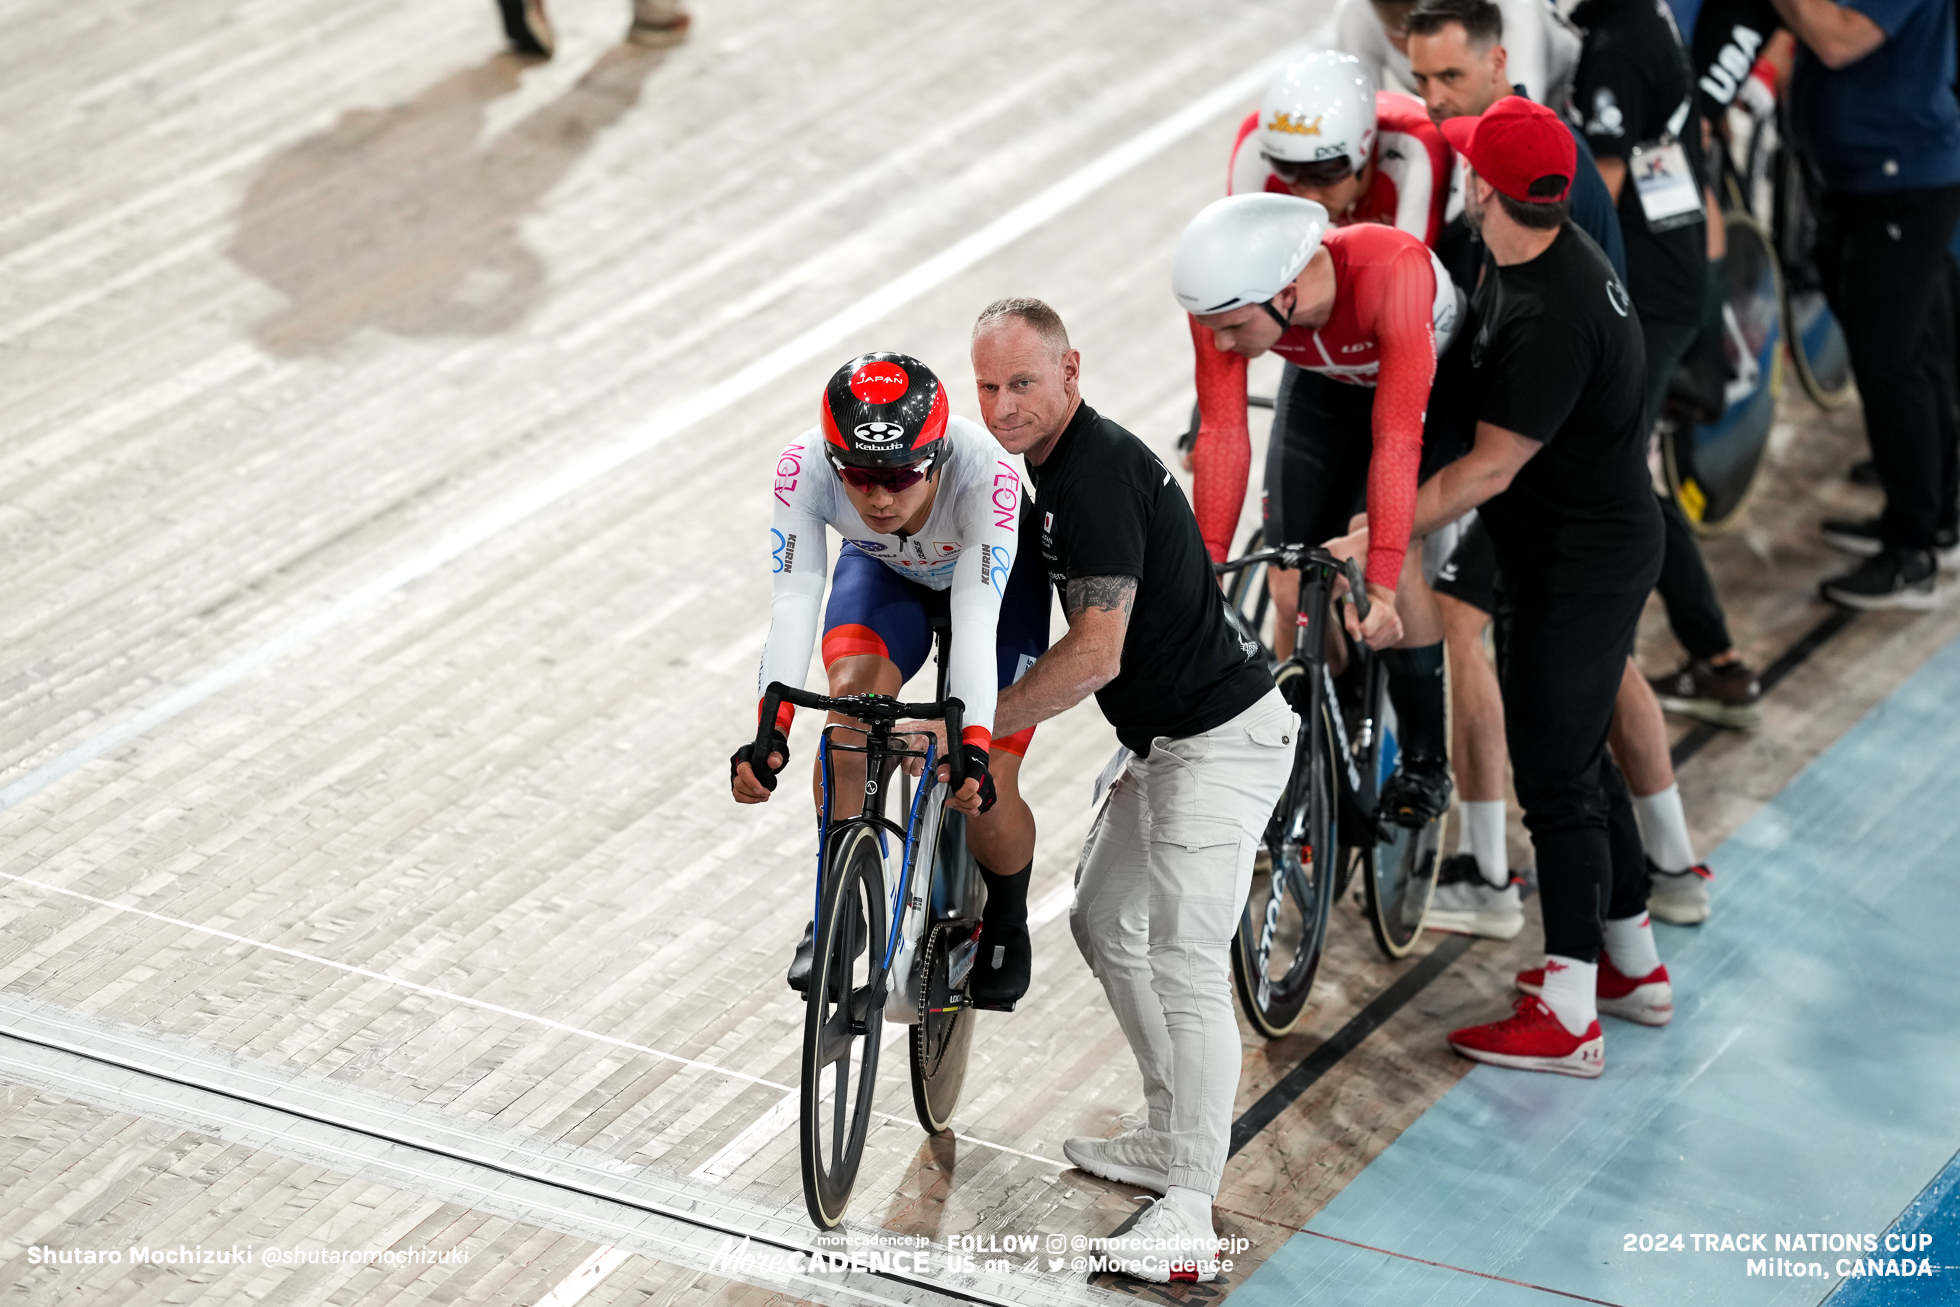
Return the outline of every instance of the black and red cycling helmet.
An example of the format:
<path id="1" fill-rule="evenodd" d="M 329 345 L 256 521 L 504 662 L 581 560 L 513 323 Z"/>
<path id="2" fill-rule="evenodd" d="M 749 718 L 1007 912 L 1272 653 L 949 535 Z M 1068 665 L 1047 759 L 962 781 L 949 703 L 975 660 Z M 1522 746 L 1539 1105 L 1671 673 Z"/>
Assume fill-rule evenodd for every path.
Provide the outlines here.
<path id="1" fill-rule="evenodd" d="M 821 421 L 827 458 L 839 468 L 882 470 L 914 469 L 922 473 L 944 452 L 949 408 L 943 388 L 931 370 L 909 355 L 881 351 L 864 354 L 840 367 L 829 380 L 823 396 Z"/>

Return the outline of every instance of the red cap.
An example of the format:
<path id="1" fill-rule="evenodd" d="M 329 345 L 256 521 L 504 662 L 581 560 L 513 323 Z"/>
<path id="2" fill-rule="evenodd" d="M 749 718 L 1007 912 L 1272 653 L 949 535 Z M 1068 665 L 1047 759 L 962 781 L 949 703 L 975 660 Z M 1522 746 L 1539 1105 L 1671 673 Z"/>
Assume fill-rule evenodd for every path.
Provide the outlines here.
<path id="1" fill-rule="evenodd" d="M 1527 203 L 1557 202 L 1568 194 L 1576 166 L 1576 146 L 1570 131 L 1552 110 L 1515 94 L 1501 99 L 1481 116 L 1460 116 L 1444 120 L 1440 125 L 1443 135 L 1485 181 L 1511 199 Z M 1532 185 L 1550 176 L 1560 182 L 1556 193 L 1531 193 Z"/>

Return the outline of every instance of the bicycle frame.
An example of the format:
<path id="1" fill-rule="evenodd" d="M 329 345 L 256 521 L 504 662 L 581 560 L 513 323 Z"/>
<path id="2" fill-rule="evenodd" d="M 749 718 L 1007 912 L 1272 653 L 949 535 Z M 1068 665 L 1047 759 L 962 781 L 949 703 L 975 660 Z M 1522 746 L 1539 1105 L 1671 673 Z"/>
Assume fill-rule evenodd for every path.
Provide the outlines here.
<path id="1" fill-rule="evenodd" d="M 878 833 L 881 851 L 887 835 L 897 837 L 902 854 L 895 883 L 887 866 L 887 894 L 890 922 L 884 957 L 878 963 L 881 1002 L 896 990 L 902 1002 L 887 1005 L 887 1015 L 903 1023 L 917 1022 L 917 996 L 907 988 L 913 977 L 909 956 L 922 934 L 931 894 L 912 892 L 918 867 L 936 867 L 945 796 L 965 782 L 964 760 L 956 748 L 941 757 L 936 740 L 927 734 L 923 748 L 902 747 L 893 741 L 913 735 L 892 730 L 900 718 L 945 719 L 948 740 L 959 739 L 963 717 L 963 702 L 950 696 L 934 703 L 904 703 L 878 695 L 832 697 L 808 693 L 776 682 L 767 687 L 753 758 L 766 758 L 771 746 L 768 737 L 782 702 L 853 717 L 864 724 L 826 723 L 819 743 L 820 805 L 815 905 L 822 904 L 824 867 L 831 847 L 857 829 L 869 827 Z M 886 784 L 895 768 L 916 757 L 922 764 L 922 777 L 931 778 L 942 760 L 949 766 L 950 782 L 923 782 L 914 793 L 903 827 L 884 814 Z M 842 820 L 833 817 L 834 753 L 862 754 L 866 762 L 860 812 Z M 835 737 L 840 732 L 863 736 L 862 744 L 840 743 Z M 890 984 L 896 962 L 899 981 L 896 987 Z"/>

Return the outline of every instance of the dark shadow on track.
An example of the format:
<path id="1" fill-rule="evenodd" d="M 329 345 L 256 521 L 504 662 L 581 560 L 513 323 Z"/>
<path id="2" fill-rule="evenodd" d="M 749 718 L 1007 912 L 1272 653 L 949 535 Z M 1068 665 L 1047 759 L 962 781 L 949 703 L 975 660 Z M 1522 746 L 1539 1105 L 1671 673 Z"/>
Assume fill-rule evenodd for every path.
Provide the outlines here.
<path id="1" fill-rule="evenodd" d="M 536 303 L 544 289 L 545 269 L 522 238 L 521 225 L 607 128 L 631 109 L 666 52 L 625 45 L 606 53 L 564 94 L 485 145 L 480 143 L 489 105 L 516 90 L 525 62 L 506 53 L 442 79 L 408 102 L 384 110 L 351 109 L 332 128 L 273 157 L 246 191 L 229 255 L 243 268 L 286 296 L 289 306 L 254 327 L 255 340 L 272 353 L 288 356 L 322 352 L 365 326 L 405 335 L 487 336 L 511 330 Z"/>

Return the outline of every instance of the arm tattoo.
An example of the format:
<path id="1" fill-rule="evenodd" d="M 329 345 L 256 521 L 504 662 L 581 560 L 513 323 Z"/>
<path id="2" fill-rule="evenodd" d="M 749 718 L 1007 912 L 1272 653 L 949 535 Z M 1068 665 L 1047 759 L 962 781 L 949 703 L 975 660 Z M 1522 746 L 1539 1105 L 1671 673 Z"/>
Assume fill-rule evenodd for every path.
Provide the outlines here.
<path id="1" fill-rule="evenodd" d="M 1067 584 L 1064 606 L 1066 615 L 1071 622 L 1084 611 L 1091 608 L 1107 612 L 1120 612 L 1127 618 L 1133 603 L 1138 582 L 1136 578 L 1125 576 L 1094 576 L 1070 579 Z"/>

